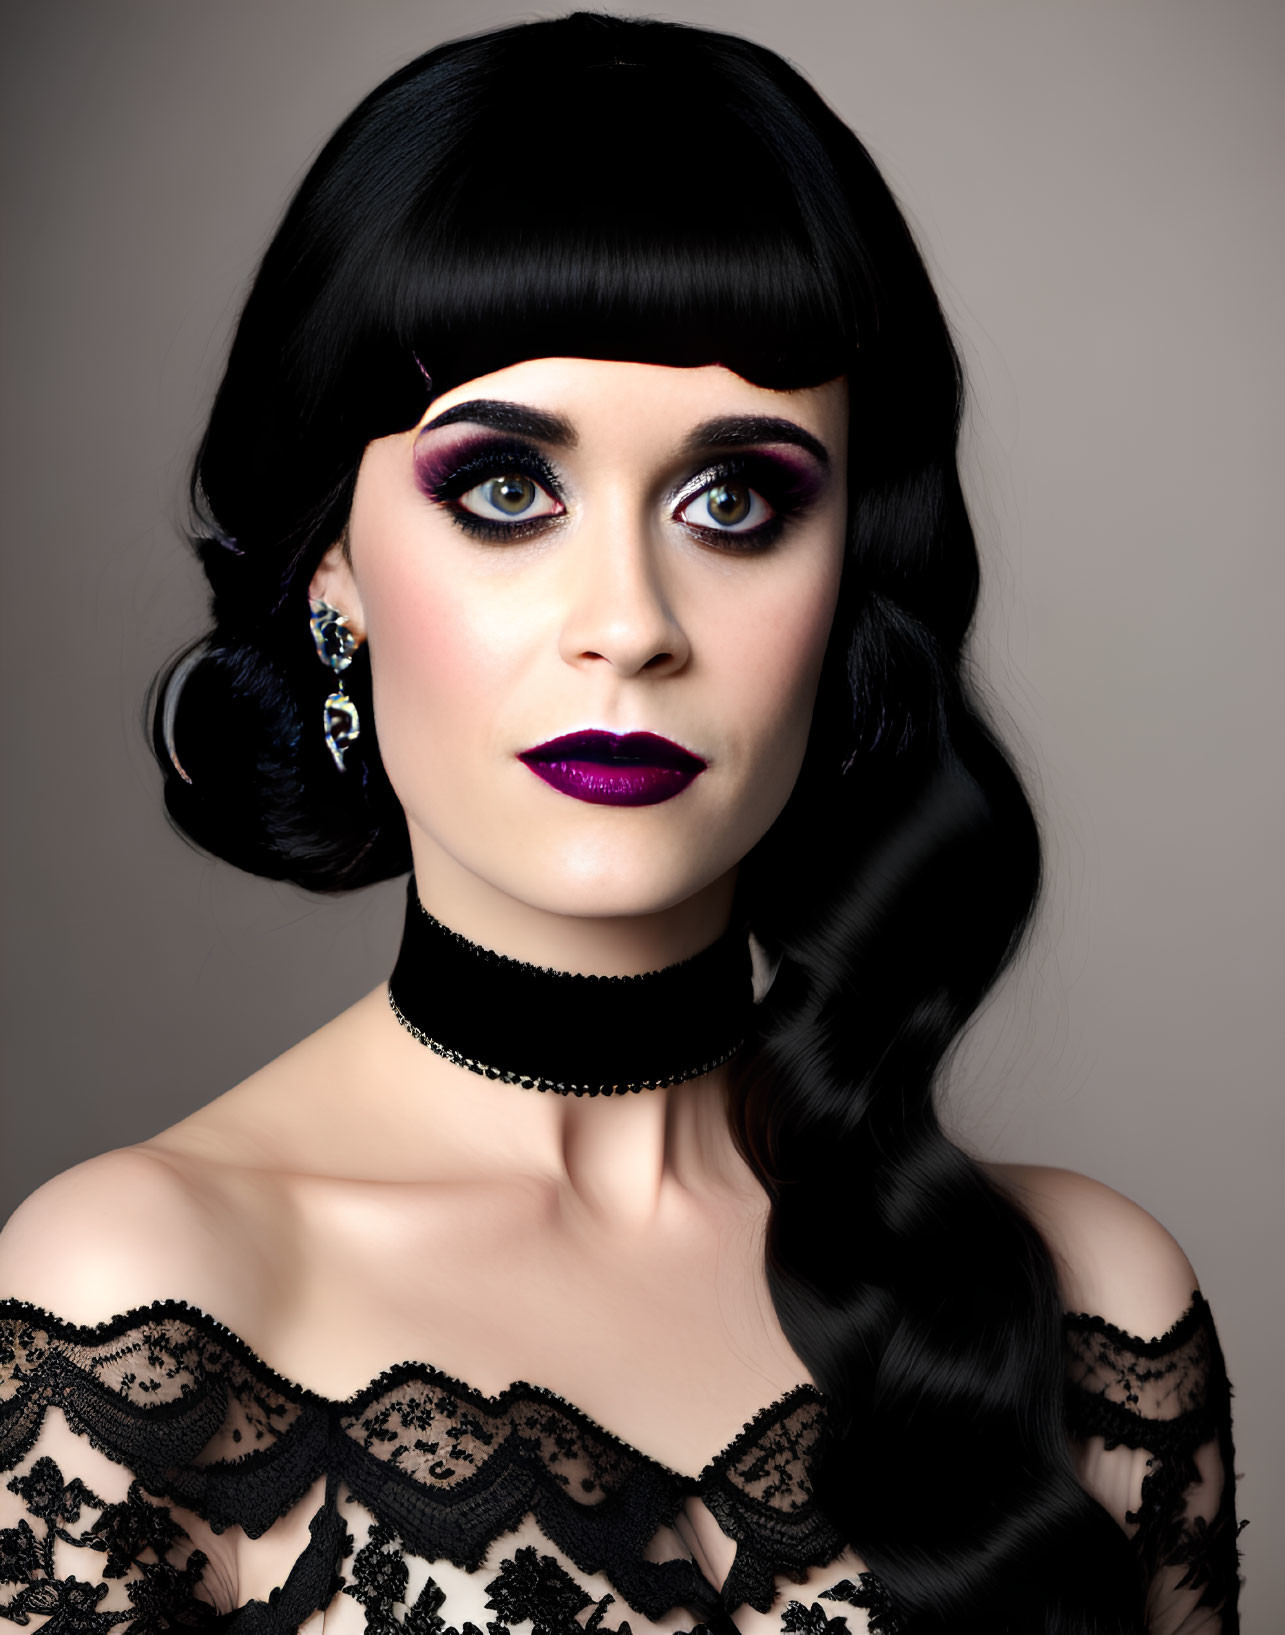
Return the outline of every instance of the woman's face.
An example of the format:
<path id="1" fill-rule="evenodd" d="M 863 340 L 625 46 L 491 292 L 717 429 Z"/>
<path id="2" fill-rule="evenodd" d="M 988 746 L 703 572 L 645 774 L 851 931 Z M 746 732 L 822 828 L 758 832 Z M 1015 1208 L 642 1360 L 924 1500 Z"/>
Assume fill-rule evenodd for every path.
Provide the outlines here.
<path id="1" fill-rule="evenodd" d="M 847 392 L 844 380 L 788 393 L 763 390 L 722 367 L 681 368 L 567 357 L 524 361 L 441 394 L 415 429 L 370 443 L 360 466 L 349 530 L 351 568 L 332 547 L 310 589 L 349 615 L 351 629 L 368 641 L 379 748 L 390 782 L 405 808 L 421 895 L 433 907 L 432 881 L 449 875 L 560 917 L 654 915 L 723 882 L 782 810 L 801 766 L 838 589 L 844 540 Z"/>

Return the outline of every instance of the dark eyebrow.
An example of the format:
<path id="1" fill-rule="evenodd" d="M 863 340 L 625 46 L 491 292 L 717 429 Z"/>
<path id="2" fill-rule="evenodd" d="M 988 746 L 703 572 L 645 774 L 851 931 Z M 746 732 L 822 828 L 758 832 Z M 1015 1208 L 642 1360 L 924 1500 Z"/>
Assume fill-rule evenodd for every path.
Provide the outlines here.
<path id="1" fill-rule="evenodd" d="M 455 405 L 424 425 L 420 433 L 460 422 L 467 422 L 537 439 L 558 447 L 574 447 L 578 437 L 571 422 L 560 415 L 501 400 L 478 399 Z"/>
<path id="2" fill-rule="evenodd" d="M 788 419 L 770 416 L 723 416 L 701 423 L 684 440 L 679 451 L 687 456 L 707 453 L 714 449 L 764 443 L 785 443 L 803 448 L 827 470 L 831 462 L 827 450 L 816 437 Z M 455 405 L 421 427 L 421 433 L 463 421 L 533 438 L 561 448 L 575 447 L 578 437 L 571 422 L 561 415 L 502 400 L 478 399 Z"/>
<path id="3" fill-rule="evenodd" d="M 773 416 L 729 416 L 709 420 L 696 427 L 684 441 L 681 452 L 687 455 L 700 454 L 719 447 L 731 447 L 762 443 L 786 443 L 800 447 L 812 455 L 823 468 L 829 468 L 831 461 L 825 446 L 813 435 L 792 421 Z"/>

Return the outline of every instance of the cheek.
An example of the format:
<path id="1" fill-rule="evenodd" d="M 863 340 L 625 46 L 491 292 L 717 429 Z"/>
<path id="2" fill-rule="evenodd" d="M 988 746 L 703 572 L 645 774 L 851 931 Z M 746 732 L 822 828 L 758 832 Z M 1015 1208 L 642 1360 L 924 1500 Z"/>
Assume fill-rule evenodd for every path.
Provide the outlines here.
<path id="1" fill-rule="evenodd" d="M 427 787 L 444 766 L 485 748 L 487 732 L 495 723 L 505 683 L 496 658 L 507 650 L 500 633 L 478 617 L 476 601 L 454 594 L 451 585 L 404 578 L 367 597 L 373 697 L 382 755 L 391 781 L 402 796 L 413 801 L 421 776 Z"/>
<path id="2" fill-rule="evenodd" d="M 735 672 L 743 719 L 761 754 L 772 754 L 782 759 L 782 771 L 792 777 L 801 761 L 812 719 L 817 685 L 834 615 L 838 585 L 837 570 L 804 582 L 779 584 L 756 608 L 756 616 L 728 642 L 729 665 Z"/>
<path id="3" fill-rule="evenodd" d="M 412 586 L 390 591 L 379 600 L 371 618 L 372 663 L 383 684 L 381 689 L 386 707 L 423 707 L 444 693 L 450 694 L 461 688 L 475 661 L 476 647 L 458 621 L 448 598 L 438 589 Z"/>
<path id="4" fill-rule="evenodd" d="M 481 747 L 496 714 L 494 706 L 506 680 L 500 669 L 501 656 L 514 650 L 501 627 L 504 601 L 480 596 L 460 567 L 446 525 L 428 513 L 423 498 L 405 473 L 401 439 L 392 438 L 371 445 L 359 474 L 351 523 L 355 564 L 368 636 L 374 708 L 381 752 L 390 780 L 403 799 L 413 799 L 448 759 L 458 760 L 462 749 Z"/>

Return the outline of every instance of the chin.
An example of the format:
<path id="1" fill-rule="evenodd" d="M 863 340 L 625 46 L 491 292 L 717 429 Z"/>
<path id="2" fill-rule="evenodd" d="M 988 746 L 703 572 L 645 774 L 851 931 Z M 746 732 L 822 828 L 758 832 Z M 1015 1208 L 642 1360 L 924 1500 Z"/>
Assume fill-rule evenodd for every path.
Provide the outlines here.
<path id="1" fill-rule="evenodd" d="M 645 916 L 666 911 L 709 888 L 735 867 L 737 856 L 716 854 L 687 843 L 641 846 L 637 841 L 627 844 L 532 847 L 529 839 L 525 849 L 507 849 L 509 859 L 521 858 L 520 866 L 496 871 L 479 858 L 474 871 L 513 898 L 545 912 L 569 917 L 602 918 Z"/>
<path id="2" fill-rule="evenodd" d="M 573 917 L 610 918 L 642 917 L 664 912 L 693 897 L 716 882 L 727 870 L 703 871 L 647 870 L 636 866 L 631 869 L 619 868 L 608 872 L 543 870 L 527 886 L 512 893 L 545 912 Z"/>

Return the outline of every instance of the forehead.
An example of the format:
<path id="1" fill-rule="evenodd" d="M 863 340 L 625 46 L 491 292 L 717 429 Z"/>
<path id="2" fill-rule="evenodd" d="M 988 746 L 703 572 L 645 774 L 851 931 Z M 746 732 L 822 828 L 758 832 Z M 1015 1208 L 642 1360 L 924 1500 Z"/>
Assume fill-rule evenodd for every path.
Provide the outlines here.
<path id="1" fill-rule="evenodd" d="M 434 399 L 419 422 L 421 426 L 454 407 L 478 399 L 506 401 L 555 413 L 571 423 L 580 447 L 664 439 L 676 443 L 687 428 L 717 416 L 741 414 L 783 416 L 807 429 L 838 454 L 846 446 L 848 387 L 843 377 L 818 385 L 782 391 L 759 386 L 719 364 L 688 367 L 573 357 L 529 359 L 459 384 Z"/>

